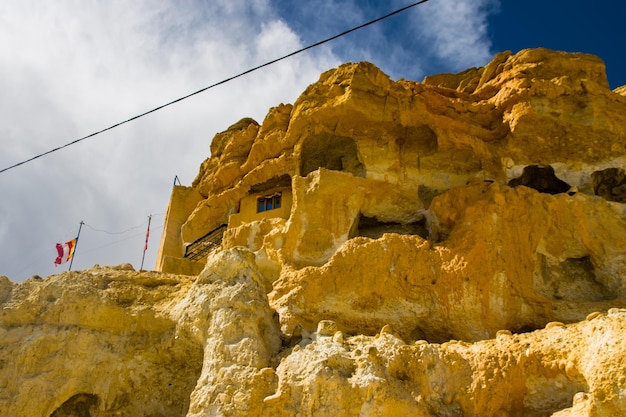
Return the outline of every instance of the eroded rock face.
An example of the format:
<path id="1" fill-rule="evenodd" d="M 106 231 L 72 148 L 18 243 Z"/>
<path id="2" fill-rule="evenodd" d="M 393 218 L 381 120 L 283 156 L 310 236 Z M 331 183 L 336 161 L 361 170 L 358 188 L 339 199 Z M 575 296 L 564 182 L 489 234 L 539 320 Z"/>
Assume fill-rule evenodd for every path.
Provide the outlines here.
<path id="1" fill-rule="evenodd" d="M 455 338 L 470 341 L 493 337 L 498 330 L 538 329 L 551 320 L 577 322 L 592 310 L 624 305 L 624 206 L 614 203 L 622 200 L 626 100 L 608 89 L 603 64 L 596 57 L 538 49 L 497 55 L 488 66 L 459 74 L 429 77 L 422 82 L 392 81 L 369 63 L 348 64 L 325 73 L 292 105 L 272 109 L 260 129 L 249 121 L 242 122 L 230 141 L 236 145 L 253 130 L 258 133 L 249 155 L 256 163 L 243 163 L 229 189 L 212 187 L 220 171 L 202 170 L 195 184 L 207 197 L 181 230 L 192 238 L 203 224 L 226 221 L 228 214 L 217 214 L 218 208 L 234 207 L 237 199 L 254 193 L 254 184 L 265 183 L 271 178 L 290 177 L 293 201 L 289 218 L 245 221 L 225 232 L 222 248 L 249 247 L 274 285 L 269 299 L 279 313 L 282 331 L 289 334 L 298 326 L 311 330 L 320 320 L 332 318 L 349 331 L 371 335 L 384 324 L 392 324 L 406 341 L 421 337 L 434 342 Z M 264 132 L 273 134 L 271 152 L 263 159 Z M 222 153 L 207 160 L 217 163 L 228 157 Z"/>
<path id="2" fill-rule="evenodd" d="M 565 327 L 562 323 L 550 323 L 545 330 L 515 335 L 503 331 L 494 339 L 473 344 L 453 341 L 439 345 L 422 342 L 407 345 L 388 325 L 373 337 L 346 337 L 339 331 L 332 336 L 319 335 L 303 348 L 294 348 L 277 369 L 280 381 L 278 392 L 267 401 L 274 415 L 294 415 L 289 412 L 299 408 L 309 410 L 305 415 L 414 415 L 421 416 L 442 415 L 491 416 L 566 415 L 621 415 L 626 405 L 623 393 L 625 377 L 612 378 L 589 368 L 586 363 L 595 362 L 603 369 L 623 374 L 625 365 L 616 357 L 606 357 L 602 352 L 604 345 L 625 346 L 617 335 L 624 330 L 624 310 L 613 309 L 607 316 L 591 315 L 595 318 Z M 585 339 L 591 333 L 602 337 Z M 348 401 L 336 401 L 337 396 Z"/>
<path id="3" fill-rule="evenodd" d="M 128 267 L 97 268 L 14 284 L 0 276 L 0 415 L 47 416 L 392 416 L 620 416 L 626 408 L 626 209 L 624 198 L 626 100 L 623 89 L 609 90 L 601 60 L 589 55 L 560 53 L 541 49 L 499 54 L 487 67 L 425 78 L 424 82 L 393 81 L 369 63 L 347 64 L 325 73 L 292 104 L 271 109 L 262 124 L 246 118 L 215 137 L 191 192 L 176 195 L 203 198 L 174 237 L 185 245 L 225 224 L 221 245 L 209 252 L 204 270 L 198 277 L 135 271 Z M 187 214 L 194 205 L 181 204 Z"/>
<path id="4" fill-rule="evenodd" d="M 473 181 L 489 180 L 513 186 L 522 185 L 555 194 L 572 191 L 619 201 L 623 200 L 622 178 L 608 173 L 622 169 L 626 162 L 626 150 L 624 146 L 626 101 L 619 89 L 609 90 L 602 61 L 593 56 L 537 49 L 497 55 L 486 67 L 460 73 L 428 77 L 421 83 L 403 80 L 394 82 L 370 63 L 347 64 L 325 73 L 292 104 L 272 108 L 261 126 L 246 118 L 215 137 L 211 155 L 204 163 L 193 185 L 205 198 L 181 228 L 182 244 L 190 244 L 216 226 L 227 224 L 230 215 L 237 212 L 242 199 L 255 194 L 256 186 L 287 177 L 291 179 L 294 202 L 285 247 L 266 245 L 265 252 L 277 251 L 280 265 L 286 263 L 297 268 L 325 263 L 352 234 L 360 218 L 367 217 L 380 223 L 413 224 L 423 221 L 435 196 Z M 252 226 L 234 233 L 241 238 L 258 239 Z M 297 222 L 327 222 L 324 226 L 297 230 Z M 325 194 L 336 196 L 322 203 L 316 200 Z M 344 177 L 332 177 L 333 173 L 344 173 Z M 232 247 L 228 240 L 223 247 Z"/>
<path id="5" fill-rule="evenodd" d="M 191 394 L 191 405 L 187 417 L 213 415 L 253 415 L 264 397 L 274 393 L 277 380 L 275 372 L 271 365 L 271 359 L 280 350 L 281 342 L 279 328 L 268 303 L 263 279 L 255 266 L 253 254 L 248 251 L 235 249 L 221 253 L 211 260 L 184 301 L 186 305 L 184 316 L 186 322 L 193 324 L 194 333 L 200 335 L 204 345 L 204 358 L 202 372 L 195 389 Z"/>
<path id="6" fill-rule="evenodd" d="M 185 415 L 189 406 L 189 394 L 195 385 L 202 369 L 202 343 L 187 336 L 188 332 L 180 324 L 175 302 L 189 290 L 193 280 L 187 277 L 144 272 L 138 273 L 126 268 L 96 268 L 89 271 L 65 273 L 45 279 L 30 279 L 18 285 L 11 285 L 1 305 L 0 318 L 0 414 L 6 416 L 114 416 Z"/>
<path id="7" fill-rule="evenodd" d="M 1 309 L 0 326 L 0 414 L 5 416 L 95 417 L 100 416 L 164 416 L 249 415 L 265 397 L 274 393 L 278 381 L 272 364 L 281 347 L 279 327 L 268 302 L 264 280 L 254 265 L 254 256 L 250 251 L 232 250 L 216 256 L 200 276 L 194 278 L 147 272 L 135 272 L 126 268 L 96 268 L 88 271 L 68 273 L 13 285 L 6 281 L 8 292 Z"/>
<path id="8" fill-rule="evenodd" d="M 507 329 L 515 331 L 539 328 L 549 321 L 577 322 L 591 312 L 617 306 L 626 307 L 626 252 L 626 225 L 624 206 L 581 194 L 550 196 L 525 187 L 513 188 L 485 182 L 452 190 L 434 199 L 431 208 L 432 231 L 439 241 L 430 241 L 415 235 L 387 234 L 378 239 L 358 238 L 348 240 L 324 266 L 283 270 L 269 298 L 280 314 L 283 330 L 288 333 L 298 325 L 311 329 L 321 319 L 333 319 L 350 334 L 373 334 L 385 324 L 391 324 L 404 340 L 424 339 L 439 343 L 450 339 L 477 340 L 494 337 L 498 330 Z M 597 233 L 601 230 L 608 234 L 598 240 Z"/>
<path id="9" fill-rule="evenodd" d="M 439 345 L 422 340 L 408 342 L 387 324 L 371 336 L 356 335 L 337 322 L 322 319 L 311 332 L 300 327 L 289 335 L 281 333 L 252 251 L 234 248 L 217 254 L 198 278 L 103 268 L 70 273 L 15 285 L 2 306 L 2 334 L 0 353 L 1 415 L 82 416 L 341 416 L 454 415 L 477 416 L 619 416 L 626 407 L 626 309 L 610 308 L 607 313 L 593 312 L 576 324 L 548 323 L 545 328 L 527 333 L 498 332 L 494 338 L 473 343 L 452 340 Z"/>

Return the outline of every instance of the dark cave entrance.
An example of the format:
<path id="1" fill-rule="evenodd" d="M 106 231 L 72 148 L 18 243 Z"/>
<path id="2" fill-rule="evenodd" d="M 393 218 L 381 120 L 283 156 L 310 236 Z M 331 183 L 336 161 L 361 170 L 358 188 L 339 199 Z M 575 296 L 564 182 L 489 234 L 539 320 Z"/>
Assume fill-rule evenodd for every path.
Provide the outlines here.
<path id="1" fill-rule="evenodd" d="M 326 133 L 313 136 L 303 142 L 300 154 L 300 175 L 305 176 L 319 168 L 347 172 L 359 177 L 365 177 L 365 168 L 361 162 L 358 155 L 358 148 L 356 143 L 352 138 L 334 135 Z"/>
<path id="2" fill-rule="evenodd" d="M 352 233 L 353 237 L 359 236 L 377 239 L 381 237 L 386 233 L 393 233 L 407 235 L 417 235 L 427 240 L 429 234 L 425 217 L 418 221 L 410 223 L 386 222 L 380 221 L 375 217 L 368 217 L 360 214 L 356 226 L 356 230 Z"/>
<path id="3" fill-rule="evenodd" d="M 571 187 L 570 185 L 557 177 L 552 166 L 546 166 L 530 165 L 525 167 L 521 176 L 509 181 L 508 186 L 515 187 L 522 185 L 536 190 L 542 193 L 555 194 L 567 192 Z"/>
<path id="4" fill-rule="evenodd" d="M 620 168 L 609 168 L 607 169 L 593 172 L 591 176 L 593 190 L 595 195 L 602 197 L 609 201 L 613 201 L 622 203 L 626 203 L 626 174 L 624 170 Z"/>
<path id="5" fill-rule="evenodd" d="M 96 395 L 92 394 L 81 393 L 73 396 L 67 400 L 49 416 L 52 417 L 92 417 L 96 416 L 97 408 L 99 403 L 99 399 Z"/>

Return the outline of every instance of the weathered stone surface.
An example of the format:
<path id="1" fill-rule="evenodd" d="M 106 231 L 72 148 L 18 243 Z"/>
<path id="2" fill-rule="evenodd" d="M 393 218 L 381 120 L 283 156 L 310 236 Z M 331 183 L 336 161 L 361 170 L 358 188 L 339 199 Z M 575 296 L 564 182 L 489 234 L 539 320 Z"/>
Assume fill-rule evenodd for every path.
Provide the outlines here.
<path id="1" fill-rule="evenodd" d="M 202 371 L 195 389 L 191 394 L 191 405 L 187 417 L 197 417 L 211 415 L 255 415 L 263 399 L 274 392 L 277 379 L 271 360 L 281 347 L 280 333 L 267 300 L 262 278 L 255 267 L 253 254 L 249 251 L 234 250 L 220 253 L 209 263 L 181 305 L 185 307 L 183 321 L 190 324 L 192 331 L 204 343 L 204 357 Z"/>
<path id="2" fill-rule="evenodd" d="M 33 279 L 12 287 L 2 305 L 0 320 L 0 414 L 4 416 L 197 416 L 230 414 L 243 415 L 261 404 L 264 397 L 274 392 L 277 380 L 271 363 L 281 346 L 278 324 L 268 303 L 263 279 L 256 269 L 252 252 L 232 250 L 216 256 L 199 277 L 177 276 L 112 268 L 96 268 L 88 271 L 65 273 L 44 280 Z"/>
<path id="3" fill-rule="evenodd" d="M 301 328 L 288 338 L 280 333 L 251 251 L 236 248 L 216 255 L 195 282 L 187 277 L 105 268 L 63 274 L 16 285 L 2 307 L 0 358 L 0 413 L 9 416 L 231 416 L 386 416 L 409 415 L 521 416 L 536 415 L 571 416 L 619 416 L 626 407 L 626 309 L 610 308 L 607 313 L 593 312 L 576 324 L 549 323 L 542 329 L 528 333 L 498 332 L 494 338 L 474 343 L 451 340 L 439 345 L 420 340 L 408 344 L 390 324 L 370 336 L 349 334 L 342 323 L 322 319 L 311 332 Z"/>
<path id="4" fill-rule="evenodd" d="M 552 196 L 522 187 L 513 189 L 493 183 L 482 183 L 452 190 L 434 199 L 431 208 L 432 233 L 439 241 L 428 241 L 419 236 L 388 234 L 379 239 L 357 238 L 346 241 L 324 266 L 283 270 L 269 298 L 280 314 L 283 330 L 289 334 L 297 324 L 310 329 L 321 319 L 333 319 L 346 331 L 353 334 L 372 334 L 388 322 L 407 341 L 423 338 L 435 343 L 451 339 L 475 340 L 493 337 L 499 329 L 526 330 L 542 327 L 549 321 L 577 322 L 593 311 L 618 306 L 626 307 L 626 225 L 624 206 L 581 194 Z"/>
<path id="5" fill-rule="evenodd" d="M 217 135 L 192 187 L 173 191 L 161 249 L 163 265 L 189 274 L 191 260 L 182 256 L 189 244 L 200 245 L 209 231 L 220 230 L 221 245 L 208 252 L 205 269 L 197 276 L 134 271 L 129 266 L 65 273 L 15 284 L 0 276 L 0 416 L 151 416 L 510 416 L 622 416 L 626 407 L 626 231 L 625 179 L 626 96 L 623 87 L 610 92 L 602 63 L 597 57 L 538 49 L 498 54 L 486 67 L 428 77 L 423 82 L 393 81 L 370 63 L 347 64 L 325 73 L 292 104 L 273 107 L 261 125 L 246 118 Z"/>
<path id="6" fill-rule="evenodd" d="M 193 281 L 187 277 L 145 272 L 139 273 L 123 268 L 95 268 L 89 271 L 65 273 L 44 279 L 31 279 L 14 287 L 1 304 L 0 317 L 0 416 L 113 416 L 184 415 L 189 405 L 189 394 L 197 382 L 202 366 L 202 343 L 180 335 L 185 332 L 177 326 L 176 300 L 187 292 Z"/>
<path id="7" fill-rule="evenodd" d="M 264 400 L 264 415 L 280 416 L 299 415 L 306 416 L 353 416 L 366 415 L 389 416 L 407 415 L 424 416 L 525 416 L 546 415 L 561 416 L 622 415 L 626 405 L 624 390 L 626 386 L 624 354 L 616 352 L 626 347 L 619 335 L 624 331 L 626 310 L 613 309 L 607 314 L 573 325 L 554 324 L 536 332 L 520 334 L 501 333 L 497 338 L 473 344 L 453 341 L 442 344 L 415 343 L 409 344 L 388 331 L 370 337 L 360 336 L 349 337 L 341 343 L 328 336 L 320 335 L 293 348 L 277 368 L 279 381 L 278 392 Z"/>

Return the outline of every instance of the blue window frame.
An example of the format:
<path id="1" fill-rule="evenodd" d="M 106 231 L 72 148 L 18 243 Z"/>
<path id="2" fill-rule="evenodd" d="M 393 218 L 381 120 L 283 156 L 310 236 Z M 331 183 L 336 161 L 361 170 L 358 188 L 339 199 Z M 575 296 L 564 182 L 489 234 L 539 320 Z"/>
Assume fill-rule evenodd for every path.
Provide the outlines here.
<path id="1" fill-rule="evenodd" d="M 261 197 L 257 198 L 257 212 L 263 212 L 271 210 L 281 208 L 281 194 L 276 194 L 272 196 Z"/>

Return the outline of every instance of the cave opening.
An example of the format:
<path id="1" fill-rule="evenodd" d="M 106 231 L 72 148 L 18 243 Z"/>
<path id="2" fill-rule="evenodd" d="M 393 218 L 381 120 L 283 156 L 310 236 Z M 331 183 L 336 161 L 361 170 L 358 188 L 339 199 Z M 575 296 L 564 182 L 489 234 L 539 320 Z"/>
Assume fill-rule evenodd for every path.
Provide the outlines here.
<path id="1" fill-rule="evenodd" d="M 379 220 L 375 217 L 369 217 L 361 214 L 358 219 L 356 230 L 354 230 L 352 237 L 360 236 L 375 239 L 382 237 L 386 233 L 393 233 L 407 235 L 417 235 L 427 240 L 429 234 L 425 217 L 417 221 L 411 223 L 385 222 Z"/>
<path id="2" fill-rule="evenodd" d="M 302 143 L 300 155 L 300 175 L 305 176 L 319 168 L 347 172 L 359 177 L 365 177 L 365 168 L 359 158 L 357 143 L 351 138 L 326 133 L 316 135 L 309 138 Z"/>
<path id="3" fill-rule="evenodd" d="M 50 415 L 50 417 L 95 417 L 96 415 L 99 399 L 97 395 L 84 393 L 80 393 L 73 396 L 67 400 Z"/>
<path id="4" fill-rule="evenodd" d="M 557 177 L 552 166 L 546 166 L 531 165 L 524 167 L 522 175 L 509 181 L 508 186 L 515 187 L 522 185 L 536 190 L 542 193 L 554 194 L 565 193 L 571 188 L 571 186 Z"/>
<path id="5" fill-rule="evenodd" d="M 592 184 L 594 194 L 603 198 L 609 201 L 613 201 L 622 203 L 626 203 L 626 172 L 620 168 L 607 168 L 607 169 L 596 171 L 591 174 Z"/>
<path id="6" fill-rule="evenodd" d="M 256 184 L 250 187 L 248 194 L 255 194 L 278 188 L 283 188 L 287 187 L 291 188 L 292 180 L 290 174 L 283 174 L 283 175 L 272 178 L 262 183 Z"/>

